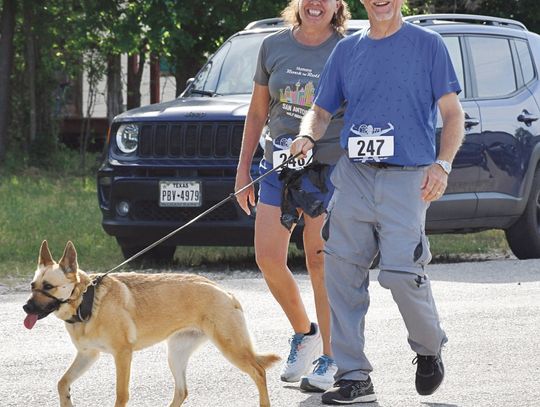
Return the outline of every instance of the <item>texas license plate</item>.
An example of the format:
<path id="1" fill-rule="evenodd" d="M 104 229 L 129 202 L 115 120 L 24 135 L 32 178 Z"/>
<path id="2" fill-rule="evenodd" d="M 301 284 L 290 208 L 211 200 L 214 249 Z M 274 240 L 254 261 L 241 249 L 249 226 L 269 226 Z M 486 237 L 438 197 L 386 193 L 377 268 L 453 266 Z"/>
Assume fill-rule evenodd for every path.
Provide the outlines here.
<path id="1" fill-rule="evenodd" d="M 159 205 L 162 207 L 198 207 L 202 205 L 201 182 L 199 181 L 160 181 L 159 196 Z"/>

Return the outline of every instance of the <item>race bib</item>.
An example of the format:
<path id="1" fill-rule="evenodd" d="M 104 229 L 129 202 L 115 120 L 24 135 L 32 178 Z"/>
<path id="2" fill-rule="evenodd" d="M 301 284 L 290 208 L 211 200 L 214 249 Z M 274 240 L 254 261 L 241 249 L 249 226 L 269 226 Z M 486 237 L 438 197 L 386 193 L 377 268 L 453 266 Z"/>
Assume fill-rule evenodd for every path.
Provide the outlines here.
<path id="1" fill-rule="evenodd" d="M 290 147 L 294 139 L 294 136 L 287 135 L 283 135 L 272 141 L 273 149 L 273 157 L 272 155 L 273 167 L 275 168 L 281 165 L 291 158 L 292 156 L 290 151 Z M 305 158 L 291 160 L 287 165 L 288 168 L 296 170 L 302 169 L 306 165 L 310 164 L 313 158 L 313 152 L 314 151 L 310 150 Z M 280 168 L 277 172 L 281 172 Z"/>
<path id="2" fill-rule="evenodd" d="M 309 150 L 305 158 L 291 160 L 286 166 L 291 169 L 297 170 L 301 169 L 307 165 L 310 164 L 313 158 L 313 154 L 312 150 Z M 278 150 L 273 152 L 273 166 L 274 168 L 279 166 L 288 160 L 292 155 L 289 148 L 285 150 Z"/>
<path id="3" fill-rule="evenodd" d="M 394 137 L 393 133 L 394 127 L 390 122 L 384 127 L 376 127 L 370 124 L 352 125 L 350 129 L 351 134 L 348 140 L 348 156 L 351 161 L 359 161 L 363 162 L 370 161 L 381 161 L 394 156 Z"/>
<path id="4" fill-rule="evenodd" d="M 375 158 L 377 162 L 382 158 L 392 157 L 394 154 L 394 136 L 381 136 L 379 137 L 350 137 L 348 140 L 348 146 L 349 158 L 355 161 L 373 161 Z"/>

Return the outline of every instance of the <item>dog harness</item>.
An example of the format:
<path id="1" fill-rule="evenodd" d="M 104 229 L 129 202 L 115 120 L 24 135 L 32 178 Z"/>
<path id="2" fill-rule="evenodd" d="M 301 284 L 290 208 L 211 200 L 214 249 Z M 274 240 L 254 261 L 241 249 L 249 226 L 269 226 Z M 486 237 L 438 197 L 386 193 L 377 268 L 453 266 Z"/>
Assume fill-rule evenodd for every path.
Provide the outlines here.
<path id="1" fill-rule="evenodd" d="M 105 276 L 105 273 L 93 279 L 83 294 L 81 303 L 77 309 L 75 314 L 69 319 L 64 321 L 71 324 L 81 322 L 87 322 L 91 318 L 96 288 L 101 282 Z"/>

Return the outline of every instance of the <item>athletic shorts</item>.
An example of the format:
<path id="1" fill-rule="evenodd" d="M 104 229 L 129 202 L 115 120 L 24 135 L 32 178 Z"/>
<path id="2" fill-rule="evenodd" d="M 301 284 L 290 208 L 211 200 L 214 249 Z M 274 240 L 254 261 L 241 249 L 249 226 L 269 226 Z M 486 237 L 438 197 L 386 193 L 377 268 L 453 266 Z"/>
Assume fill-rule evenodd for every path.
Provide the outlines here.
<path id="1" fill-rule="evenodd" d="M 259 197 L 258 201 L 268 205 L 279 207 L 281 207 L 283 182 L 279 180 L 279 173 L 273 171 L 273 173 L 262 179 L 259 185 Z M 328 174 L 326 181 L 327 193 L 322 193 L 306 176 L 302 177 L 302 189 L 307 192 L 315 194 L 315 198 L 322 201 L 326 209 L 333 193 L 334 187 L 330 180 L 330 175 L 334 167 L 332 166 Z M 272 164 L 263 159 L 260 164 L 259 169 L 260 176 L 272 169 Z"/>

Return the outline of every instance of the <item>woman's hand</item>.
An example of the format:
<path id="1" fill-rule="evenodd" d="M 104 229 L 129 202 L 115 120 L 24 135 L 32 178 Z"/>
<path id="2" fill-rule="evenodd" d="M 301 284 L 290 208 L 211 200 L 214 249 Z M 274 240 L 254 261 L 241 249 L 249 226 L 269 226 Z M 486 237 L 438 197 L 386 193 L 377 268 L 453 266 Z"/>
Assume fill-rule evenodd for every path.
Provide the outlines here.
<path id="1" fill-rule="evenodd" d="M 250 207 L 255 207 L 255 195 L 254 186 L 252 185 L 241 192 L 237 193 L 240 190 L 253 181 L 248 171 L 238 171 L 236 176 L 235 187 L 235 194 L 238 204 L 247 215 L 251 214 Z"/>

